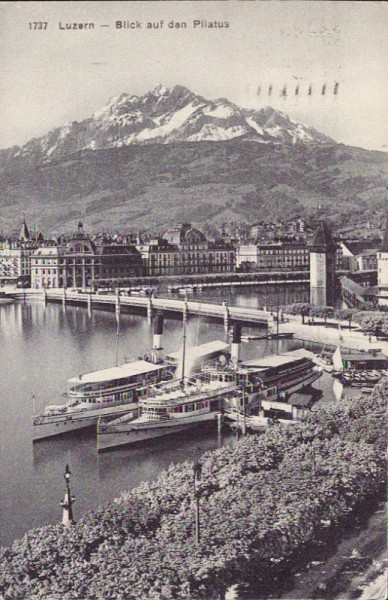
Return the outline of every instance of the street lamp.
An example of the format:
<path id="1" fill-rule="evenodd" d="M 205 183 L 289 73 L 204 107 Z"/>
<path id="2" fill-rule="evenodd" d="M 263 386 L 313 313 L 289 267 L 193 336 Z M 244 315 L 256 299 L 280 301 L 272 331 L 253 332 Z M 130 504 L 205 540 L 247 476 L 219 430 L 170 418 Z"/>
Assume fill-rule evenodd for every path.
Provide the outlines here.
<path id="1" fill-rule="evenodd" d="M 199 513 L 200 505 L 200 496 L 199 483 L 201 479 L 202 469 L 202 465 L 197 461 L 193 466 L 193 486 L 194 496 L 196 504 L 195 511 L 195 519 L 196 539 L 196 543 L 199 544 L 200 542 L 200 511 Z"/>
<path id="2" fill-rule="evenodd" d="M 65 472 L 64 477 L 66 484 L 66 489 L 64 499 L 60 504 L 63 508 L 62 524 L 67 527 L 75 524 L 72 507 L 75 501 L 75 496 L 71 496 L 70 484 L 71 472 L 68 464 L 66 464 Z"/>

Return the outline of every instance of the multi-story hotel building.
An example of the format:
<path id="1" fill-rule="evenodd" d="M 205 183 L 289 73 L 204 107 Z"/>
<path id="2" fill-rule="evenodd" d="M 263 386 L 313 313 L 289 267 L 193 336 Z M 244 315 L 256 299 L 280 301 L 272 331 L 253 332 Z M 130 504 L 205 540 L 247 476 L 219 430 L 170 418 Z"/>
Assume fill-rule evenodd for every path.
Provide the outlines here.
<path id="1" fill-rule="evenodd" d="M 96 266 L 97 262 L 95 254 L 95 249 L 94 245 L 88 236 L 84 234 L 82 223 L 79 223 L 77 234 L 66 243 L 48 248 L 44 247 L 40 247 L 35 251 L 31 257 L 31 287 L 36 289 L 58 287 L 86 287 L 91 286 L 96 274 Z"/>
<path id="2" fill-rule="evenodd" d="M 237 247 L 236 252 L 236 266 L 240 271 L 283 270 L 307 270 L 309 266 L 309 252 L 304 242 L 279 241 L 277 242 L 242 244 Z"/>
<path id="3" fill-rule="evenodd" d="M 160 238 L 151 240 L 145 244 L 141 244 L 137 246 L 143 257 L 147 274 L 151 276 L 160 276 L 211 273 L 235 272 L 236 257 L 235 248 L 223 242 L 210 242 L 203 233 L 189 224 L 181 224 L 170 229 Z"/>
<path id="4" fill-rule="evenodd" d="M 107 244 L 96 246 L 84 232 L 82 223 L 79 223 L 77 233 L 65 243 L 50 248 L 41 247 L 36 250 L 31 257 L 31 287 L 37 289 L 58 287 L 75 288 L 85 288 L 94 286 L 100 279 L 113 280 L 119 280 L 124 278 L 144 275 L 144 267 L 142 257 L 139 251 L 133 246 L 118 244 Z"/>

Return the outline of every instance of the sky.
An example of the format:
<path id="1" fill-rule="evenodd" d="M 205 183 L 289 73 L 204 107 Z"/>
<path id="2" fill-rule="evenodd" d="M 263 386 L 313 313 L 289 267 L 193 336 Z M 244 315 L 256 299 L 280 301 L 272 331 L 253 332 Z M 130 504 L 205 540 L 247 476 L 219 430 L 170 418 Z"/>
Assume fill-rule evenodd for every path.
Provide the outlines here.
<path id="1" fill-rule="evenodd" d="M 315 128 L 342 143 L 377 150 L 388 143 L 387 118 L 388 56 L 388 2 L 327 1 L 188 1 L 168 2 L 0 2 L 0 148 L 24 143 L 70 121 L 81 121 L 107 103 L 110 98 L 125 92 L 138 95 L 146 93 L 160 83 L 168 87 L 179 84 L 208 99 L 227 98 L 240 106 L 257 109 L 270 105 Z M 67 23 L 94 23 L 94 29 L 60 29 Z M 134 29 L 116 28 L 117 20 L 141 25 Z M 34 22 L 47 22 L 47 29 L 34 29 Z M 229 27 L 208 27 L 213 22 L 228 23 Z M 176 23 L 186 23 L 186 28 L 175 28 Z M 337 96 L 332 92 L 337 81 L 339 85 Z M 160 27 L 147 29 L 147 22 Z M 280 96 L 285 85 L 287 96 Z M 295 96 L 295 88 L 299 83 L 299 94 Z M 322 95 L 322 86 L 326 84 L 326 93 Z M 312 84 L 312 95 L 306 93 Z M 201 24 L 194 28 L 193 21 Z"/>

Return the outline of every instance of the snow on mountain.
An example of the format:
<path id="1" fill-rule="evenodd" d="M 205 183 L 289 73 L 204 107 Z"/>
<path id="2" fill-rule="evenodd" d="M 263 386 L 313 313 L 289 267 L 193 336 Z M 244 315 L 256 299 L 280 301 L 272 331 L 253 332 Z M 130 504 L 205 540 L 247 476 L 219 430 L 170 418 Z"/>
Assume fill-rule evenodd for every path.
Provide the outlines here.
<path id="1" fill-rule="evenodd" d="M 136 144 L 213 141 L 228 140 L 239 137 L 259 143 L 333 143 L 333 140 L 309 127 L 291 119 L 286 115 L 268 106 L 258 111 L 243 109 L 223 98 L 213 101 L 209 101 L 180 85 L 169 88 L 159 85 L 155 89 L 141 97 L 125 93 L 113 98 L 103 107 L 81 122 L 71 122 L 51 131 L 41 138 L 29 140 L 23 147 L 12 149 L 11 158 L 26 159 L 30 162 L 49 162 L 67 157 L 76 152 L 88 149 L 96 150 Z"/>

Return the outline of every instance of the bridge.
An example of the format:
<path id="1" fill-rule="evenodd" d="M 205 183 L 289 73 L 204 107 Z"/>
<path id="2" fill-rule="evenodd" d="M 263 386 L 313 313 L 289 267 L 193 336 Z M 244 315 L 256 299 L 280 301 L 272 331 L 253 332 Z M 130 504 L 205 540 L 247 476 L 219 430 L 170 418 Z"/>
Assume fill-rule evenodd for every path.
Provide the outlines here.
<path id="1" fill-rule="evenodd" d="M 224 321 L 225 326 L 229 326 L 230 321 L 236 320 L 249 324 L 271 327 L 274 322 L 274 317 L 269 311 L 242 307 L 228 306 L 225 302 L 221 304 L 216 304 L 184 299 L 174 299 L 155 297 L 124 295 L 117 292 L 113 294 L 78 291 L 71 291 L 63 289 L 49 289 L 43 290 L 23 289 L 18 290 L 12 290 L 6 295 L 18 299 L 28 299 L 35 298 L 46 302 L 60 302 L 64 306 L 68 304 L 85 306 L 90 310 L 94 308 L 113 310 L 118 314 L 122 312 L 138 312 L 145 313 L 150 320 L 156 311 L 159 311 L 181 315 L 184 319 L 198 315 Z"/>
<path id="2" fill-rule="evenodd" d="M 348 277 L 341 277 L 341 289 L 342 297 L 349 307 L 362 308 L 366 302 L 375 303 L 377 296 L 377 287 L 365 287 Z"/>

